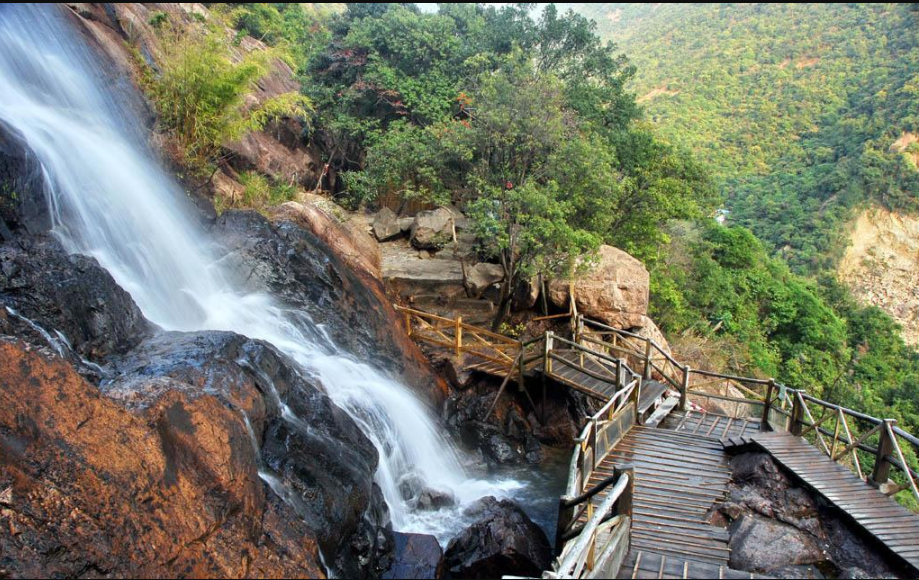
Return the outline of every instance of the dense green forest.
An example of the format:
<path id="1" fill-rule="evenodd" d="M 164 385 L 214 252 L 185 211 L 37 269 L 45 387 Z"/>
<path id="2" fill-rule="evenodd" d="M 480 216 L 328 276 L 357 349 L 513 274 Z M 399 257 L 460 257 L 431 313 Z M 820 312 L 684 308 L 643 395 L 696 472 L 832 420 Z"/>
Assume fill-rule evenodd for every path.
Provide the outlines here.
<path id="1" fill-rule="evenodd" d="M 596 20 L 602 35 L 619 43 L 639 69 L 631 88 L 664 138 L 692 149 L 719 180 L 732 221 L 750 228 L 799 272 L 813 273 L 832 266 L 845 246 L 845 224 L 852 216 L 852 209 L 870 200 L 894 209 L 916 210 L 919 182 L 914 145 L 890 147 L 905 134 L 919 130 L 919 13 L 912 4 L 577 4 L 575 9 Z"/>
<path id="2" fill-rule="evenodd" d="M 267 41 L 294 66 L 302 83 L 302 98 L 280 103 L 305 117 L 306 139 L 323 151 L 325 161 L 343 175 L 342 186 L 330 193 L 344 206 L 374 210 L 383 196 L 460 205 L 467 213 L 478 236 L 481 254 L 504 266 L 506 277 L 496 324 L 505 316 L 514 287 L 537 272 L 552 276 L 569 273 L 601 243 L 617 245 L 643 260 L 652 274 L 652 315 L 678 347 L 689 337 L 709 346 L 710 364 L 743 373 L 777 377 L 781 382 L 877 415 L 897 417 L 906 428 L 919 431 L 919 356 L 904 344 L 892 319 L 877 308 L 862 308 L 829 276 L 804 277 L 773 251 L 776 242 L 764 228 L 783 224 L 743 217 L 764 210 L 743 205 L 742 189 L 786 174 L 769 170 L 814 153 L 801 136 L 845 112 L 845 102 L 826 81 L 814 95 L 790 97 L 807 114 L 763 117 L 758 129 L 743 120 L 755 94 L 764 108 L 775 89 L 767 78 L 759 86 L 727 89 L 682 103 L 672 96 L 643 100 L 629 89 L 662 63 L 639 48 L 622 49 L 599 39 L 596 24 L 573 12 L 562 13 L 552 7 L 535 16 L 531 5 L 444 4 L 437 13 L 423 13 L 411 4 L 346 4 L 341 10 L 321 12 L 303 4 L 238 4 L 213 7 L 230 25 Z M 771 196 L 757 194 L 760 203 L 784 204 L 815 225 L 822 219 L 808 189 L 799 198 L 779 200 L 781 187 Z M 741 225 L 722 226 L 713 219 L 714 210 L 726 202 L 766 243 Z M 755 42 L 747 49 L 738 37 L 735 65 L 753 68 L 764 58 Z M 665 102 L 686 124 L 667 126 L 656 105 Z M 816 179 L 816 165 L 787 170 L 788 179 Z M 708 78 L 714 70 L 697 71 L 686 63 L 684 75 Z M 774 21 L 770 30 L 781 38 L 792 26 Z M 776 71 L 785 59 L 813 58 L 805 53 L 776 56 Z M 720 197 L 715 184 L 733 183 Z M 868 194 L 840 203 L 850 208 Z M 804 225 L 791 223 L 790 228 L 806 236 Z M 728 126 L 745 140 L 724 136 Z M 889 9 L 903 18 L 913 17 L 896 7 Z M 896 204 L 906 204 L 911 196 L 899 195 Z M 280 184 L 261 184 L 268 194 Z"/>

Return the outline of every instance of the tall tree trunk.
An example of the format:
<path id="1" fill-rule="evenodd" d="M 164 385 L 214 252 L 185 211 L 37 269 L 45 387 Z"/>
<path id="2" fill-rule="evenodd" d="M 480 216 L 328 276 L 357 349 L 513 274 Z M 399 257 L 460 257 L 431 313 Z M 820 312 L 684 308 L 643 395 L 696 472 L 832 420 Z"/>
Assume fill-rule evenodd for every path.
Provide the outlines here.
<path id="1" fill-rule="evenodd" d="M 493 320 L 491 328 L 492 332 L 498 332 L 498 330 L 508 316 L 513 295 L 513 287 L 511 281 L 506 278 L 502 286 L 501 296 L 495 317 Z"/>

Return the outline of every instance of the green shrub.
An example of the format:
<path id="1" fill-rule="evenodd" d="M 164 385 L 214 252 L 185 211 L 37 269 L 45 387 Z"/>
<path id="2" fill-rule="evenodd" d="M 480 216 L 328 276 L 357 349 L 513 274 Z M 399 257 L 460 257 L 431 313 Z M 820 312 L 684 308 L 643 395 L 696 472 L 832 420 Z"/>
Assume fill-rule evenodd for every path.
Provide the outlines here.
<path id="1" fill-rule="evenodd" d="M 261 129 L 273 120 L 285 116 L 306 117 L 311 108 L 309 100 L 296 92 L 285 93 L 251 108 L 244 107 L 245 99 L 259 80 L 269 73 L 272 60 L 279 55 L 272 50 L 250 52 L 237 62 L 230 57 L 233 49 L 218 23 L 202 32 L 182 32 L 165 25 L 159 31 L 163 53 L 159 75 L 145 66 L 145 84 L 155 104 L 161 125 L 176 139 L 189 167 L 206 167 L 216 156 L 223 145 L 241 137 L 247 132 Z"/>

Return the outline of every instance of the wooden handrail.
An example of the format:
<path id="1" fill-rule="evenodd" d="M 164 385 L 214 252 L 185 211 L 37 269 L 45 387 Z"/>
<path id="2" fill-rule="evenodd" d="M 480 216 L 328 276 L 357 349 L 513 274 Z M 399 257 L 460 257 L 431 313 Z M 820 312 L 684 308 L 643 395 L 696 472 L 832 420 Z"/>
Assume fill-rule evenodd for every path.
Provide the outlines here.
<path id="1" fill-rule="evenodd" d="M 774 425 L 769 413 L 787 418 L 789 432 L 799 436 L 812 435 L 818 447 L 835 462 L 849 456 L 855 472 L 864 479 L 859 452 L 869 453 L 875 457 L 872 479 L 878 485 L 887 483 L 889 469 L 893 466 L 904 473 L 906 484 L 899 486 L 901 490 L 909 488 L 919 500 L 919 472 L 909 464 L 899 440 L 905 441 L 919 454 L 919 439 L 896 426 L 894 421 L 877 418 L 812 396 L 801 390 L 790 390 L 772 380 L 690 368 L 681 364 L 652 339 L 587 319 L 577 314 L 576 309 L 557 317 L 567 316 L 576 321 L 574 342 L 549 332 L 523 342 L 455 319 L 401 306 L 395 306 L 405 317 L 406 329 L 415 339 L 453 350 L 459 355 L 468 354 L 509 367 L 501 390 L 515 371 L 520 373 L 533 362 L 543 359 L 543 372 L 552 375 L 552 362 L 573 367 L 587 376 L 616 385 L 617 390 L 597 415 L 589 420 L 577 442 L 569 472 L 569 492 L 578 496 L 577 486 L 590 478 L 580 467 L 594 469 L 585 463 L 585 459 L 600 460 L 595 445 L 604 420 L 601 416 L 618 412 L 637 390 L 637 384 L 622 376 L 649 379 L 653 370 L 681 393 L 681 408 L 686 408 L 689 395 L 762 407 L 761 424 L 765 428 L 786 428 L 782 425 Z M 700 384 L 692 385 L 689 378 L 694 375 L 725 381 L 748 397 L 743 398 L 698 391 Z M 608 376 L 554 354 L 566 348 L 604 364 L 613 365 Z M 608 353 L 620 353 L 644 363 L 644 372 L 639 376 L 623 360 Z M 853 432 L 848 419 L 869 423 L 873 427 L 861 435 Z M 527 348 L 544 342 L 541 352 L 526 356 Z M 810 405 L 824 409 L 823 415 L 817 420 L 811 412 Z M 746 385 L 767 387 L 765 395 L 758 393 Z M 877 446 L 868 443 L 868 439 L 879 434 L 880 440 Z M 602 347 L 604 352 L 588 348 L 584 343 Z M 787 408 L 787 393 L 791 393 L 791 408 Z M 418 331 L 413 329 L 413 321 L 417 321 Z"/>

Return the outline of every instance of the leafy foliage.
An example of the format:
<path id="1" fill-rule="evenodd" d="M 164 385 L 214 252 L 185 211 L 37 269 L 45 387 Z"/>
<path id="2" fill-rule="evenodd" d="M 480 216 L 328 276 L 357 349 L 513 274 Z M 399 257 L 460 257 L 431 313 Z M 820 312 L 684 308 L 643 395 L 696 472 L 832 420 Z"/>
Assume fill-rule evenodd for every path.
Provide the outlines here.
<path id="1" fill-rule="evenodd" d="M 843 226 L 857 206 L 871 200 L 893 209 L 917 210 L 919 172 L 909 153 L 890 149 L 892 144 L 905 133 L 919 129 L 919 30 L 916 11 L 907 4 L 578 4 L 575 9 L 596 20 L 604 37 L 614 39 L 627 49 L 639 69 L 634 86 L 647 113 L 665 137 L 697 152 L 717 175 L 733 220 L 748 227 L 788 260 L 798 272 L 815 272 L 833 265 L 844 247 Z"/>
<path id="2" fill-rule="evenodd" d="M 305 116 L 311 106 L 307 98 L 296 93 L 281 94 L 254 107 L 244 108 L 245 99 L 257 82 L 269 72 L 272 59 L 278 57 L 273 51 L 251 51 L 236 63 L 231 57 L 232 48 L 219 26 L 203 27 L 198 32 L 182 33 L 163 23 L 160 29 L 163 54 L 158 72 L 145 68 L 146 84 L 156 106 L 160 122 L 178 141 L 189 165 L 199 167 L 207 165 L 217 154 L 223 144 L 237 139 L 247 132 L 260 129 L 274 119 L 283 116 Z"/>
<path id="3" fill-rule="evenodd" d="M 776 377 L 783 383 L 876 416 L 897 418 L 907 430 L 919 431 L 919 355 L 904 343 L 896 323 L 878 308 L 858 306 L 846 289 L 826 275 L 814 283 L 792 272 L 782 260 L 770 256 L 766 248 L 750 231 L 740 227 L 725 227 L 712 222 L 696 225 L 684 223 L 673 226 L 668 258 L 652 270 L 652 315 L 671 336 L 691 332 L 729 346 L 734 356 L 731 370 L 755 375 Z"/>

